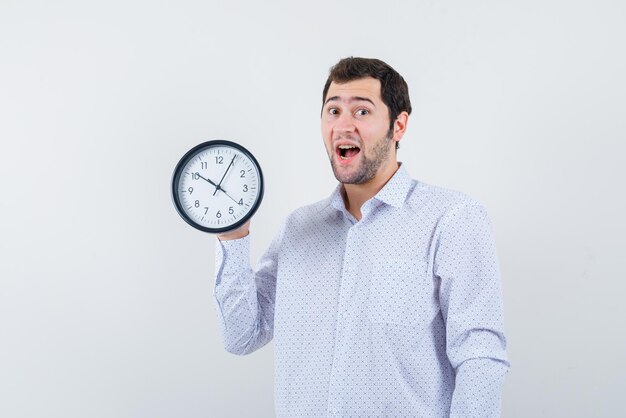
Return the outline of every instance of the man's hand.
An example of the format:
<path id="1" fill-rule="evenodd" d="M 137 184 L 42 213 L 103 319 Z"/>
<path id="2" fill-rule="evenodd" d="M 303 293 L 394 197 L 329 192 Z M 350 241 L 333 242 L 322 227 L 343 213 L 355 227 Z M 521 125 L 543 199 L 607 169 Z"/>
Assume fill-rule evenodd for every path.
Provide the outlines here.
<path id="1" fill-rule="evenodd" d="M 250 220 L 249 220 L 236 230 L 225 232 L 227 233 L 217 235 L 217 238 L 221 241 L 225 241 L 239 239 L 244 237 L 248 235 L 249 233 Z"/>

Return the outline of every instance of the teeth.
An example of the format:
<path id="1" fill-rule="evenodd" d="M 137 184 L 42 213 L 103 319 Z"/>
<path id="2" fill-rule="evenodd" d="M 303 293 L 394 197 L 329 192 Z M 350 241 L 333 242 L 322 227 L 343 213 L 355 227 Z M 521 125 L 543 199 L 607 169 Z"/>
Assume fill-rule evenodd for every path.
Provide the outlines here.
<path id="1" fill-rule="evenodd" d="M 339 145 L 338 148 L 339 149 L 343 151 L 351 149 L 359 148 L 357 146 L 351 145 Z M 339 156 L 342 160 L 348 160 L 349 158 L 340 154 L 343 154 L 343 152 L 341 152 L 340 151 Z"/>

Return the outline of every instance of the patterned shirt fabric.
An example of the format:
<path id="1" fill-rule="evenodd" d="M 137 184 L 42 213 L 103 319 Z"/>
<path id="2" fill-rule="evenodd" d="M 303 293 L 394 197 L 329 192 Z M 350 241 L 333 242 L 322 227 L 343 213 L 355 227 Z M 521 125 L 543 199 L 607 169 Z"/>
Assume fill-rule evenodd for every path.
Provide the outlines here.
<path id="1" fill-rule="evenodd" d="M 278 417 L 499 417 L 502 383 L 509 366 L 504 335 L 500 276 L 492 232 L 486 211 L 479 203 L 462 194 L 413 180 L 402 165 L 384 187 L 361 207 L 362 219 L 357 221 L 345 208 L 341 185 L 325 200 L 296 210 L 287 218 L 254 272 L 249 263 L 249 238 L 217 242 L 215 300 L 225 348 L 235 354 L 249 354 L 274 339 L 275 373 L 275 408 Z"/>

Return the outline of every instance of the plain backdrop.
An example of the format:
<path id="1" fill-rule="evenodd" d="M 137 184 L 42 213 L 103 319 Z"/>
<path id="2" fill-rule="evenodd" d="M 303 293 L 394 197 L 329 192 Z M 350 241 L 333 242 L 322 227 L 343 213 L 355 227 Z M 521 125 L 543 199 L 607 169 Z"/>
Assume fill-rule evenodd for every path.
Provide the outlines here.
<path id="1" fill-rule="evenodd" d="M 169 190 L 172 171 L 181 156 L 197 143 L 216 138 L 235 140 L 255 153 L 267 177 L 265 199 L 253 223 L 252 262 L 256 262 L 285 216 L 299 206 L 327 197 L 335 185 L 318 128 L 322 88 L 330 66 L 344 56 L 380 57 L 396 68 L 409 83 L 414 109 L 399 154 L 414 179 L 462 191 L 480 200 L 488 209 L 495 229 L 503 277 L 507 336 L 512 367 L 504 388 L 503 417 L 624 417 L 623 394 L 626 379 L 624 213 L 626 114 L 626 7 L 623 1 L 276 1 L 56 1 L 0 0 L 0 417 L 61 418 L 269 417 L 273 415 L 273 345 L 243 358 L 228 354 L 222 348 L 213 303 L 214 237 L 188 227 L 174 210 Z"/>

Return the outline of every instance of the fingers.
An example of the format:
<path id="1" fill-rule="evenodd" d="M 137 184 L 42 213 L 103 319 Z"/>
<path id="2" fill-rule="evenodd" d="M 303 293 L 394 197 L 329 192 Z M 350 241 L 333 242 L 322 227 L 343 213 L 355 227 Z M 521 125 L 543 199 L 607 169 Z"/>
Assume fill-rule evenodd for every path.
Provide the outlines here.
<path id="1" fill-rule="evenodd" d="M 239 239 L 244 237 L 249 234 L 249 229 L 251 221 L 249 220 L 238 228 L 234 230 L 221 234 L 217 235 L 217 238 L 221 241 L 225 241 Z"/>

